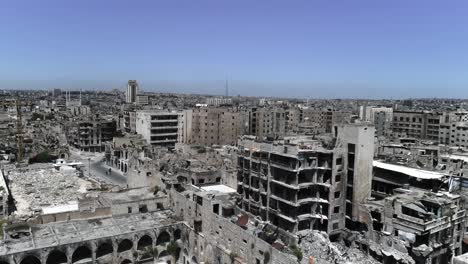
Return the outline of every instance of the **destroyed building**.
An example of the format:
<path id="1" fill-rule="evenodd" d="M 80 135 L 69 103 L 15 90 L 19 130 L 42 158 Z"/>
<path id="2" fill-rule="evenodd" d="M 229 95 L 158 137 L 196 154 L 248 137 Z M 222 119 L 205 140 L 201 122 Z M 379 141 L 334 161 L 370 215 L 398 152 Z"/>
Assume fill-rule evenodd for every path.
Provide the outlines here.
<path id="1" fill-rule="evenodd" d="M 145 146 L 146 142 L 141 135 L 129 135 L 126 137 L 114 137 L 112 142 L 107 142 L 105 147 L 106 159 L 106 164 L 117 169 L 125 174 L 128 170 L 128 161 L 130 157 L 130 153 L 136 149 L 141 149 Z"/>
<path id="2" fill-rule="evenodd" d="M 432 263 L 436 264 L 449 263 L 451 257 L 462 253 L 462 242 L 465 225 L 465 210 L 460 195 L 443 192 L 435 193 L 413 188 L 400 188 L 394 190 L 394 195 L 388 197 L 383 200 L 366 203 L 370 213 L 370 236 L 374 242 L 390 241 L 392 237 L 402 241 L 405 248 L 401 248 L 393 253 L 388 251 L 378 250 L 369 253 L 379 261 L 399 261 L 400 255 L 409 255 L 417 263 Z M 367 244 L 366 250 L 373 251 Z"/>
<path id="3" fill-rule="evenodd" d="M 381 199 L 393 195 L 393 191 L 398 188 L 401 188 L 411 186 L 430 191 L 431 190 L 436 190 L 443 186 L 445 181 L 447 178 L 443 172 L 430 170 L 419 169 L 397 164 L 386 163 L 381 161 L 375 160 L 373 162 L 374 170 L 373 168 L 372 189 L 372 196 L 378 199 Z"/>
<path id="4" fill-rule="evenodd" d="M 225 107 L 223 108 L 219 107 L 215 108 L 207 107 L 200 108 L 202 107 L 191 110 L 186 110 L 187 135 L 184 141 L 186 143 L 204 145 L 208 146 L 215 145 L 236 145 L 238 136 L 240 135 L 240 114 L 237 109 Z"/>
<path id="5" fill-rule="evenodd" d="M 105 142 L 111 142 L 116 132 L 116 122 L 113 120 L 109 120 L 101 118 L 95 118 L 97 119 L 83 120 L 79 120 L 75 123 L 76 122 L 71 123 L 67 130 L 67 137 L 69 144 L 82 151 L 93 152 L 105 152 Z"/>
<path id="6" fill-rule="evenodd" d="M 262 141 L 256 141 L 254 137 L 243 136 L 239 141 L 238 168 L 238 193 L 243 196 L 241 208 L 291 233 L 306 232 L 312 229 L 325 231 L 332 235 L 347 227 L 352 226 L 352 222 L 359 219 L 359 208 L 352 206 L 366 200 L 370 195 L 370 191 L 374 137 L 374 127 L 363 125 L 348 125 L 335 128 L 336 137 L 327 144 L 323 141 L 305 137 L 289 138 L 279 141 L 266 142 Z"/>
<path id="7" fill-rule="evenodd" d="M 57 168 L 50 164 L 34 164 L 24 168 L 6 168 L 5 173 L 8 180 L 11 194 L 14 200 L 15 211 L 14 214 L 19 217 L 27 217 L 42 213 L 52 207 L 61 206 L 72 206 L 76 205 L 78 199 L 90 190 L 96 187 L 94 182 L 79 177 L 79 173 L 75 168 L 68 166 L 61 166 Z"/>
<path id="8" fill-rule="evenodd" d="M 136 112 L 136 132 L 144 137 L 147 143 L 155 146 L 159 146 L 173 149 L 176 143 L 181 141 L 183 130 L 182 122 L 183 120 L 183 116 L 182 112 L 157 110 L 142 110 Z"/>

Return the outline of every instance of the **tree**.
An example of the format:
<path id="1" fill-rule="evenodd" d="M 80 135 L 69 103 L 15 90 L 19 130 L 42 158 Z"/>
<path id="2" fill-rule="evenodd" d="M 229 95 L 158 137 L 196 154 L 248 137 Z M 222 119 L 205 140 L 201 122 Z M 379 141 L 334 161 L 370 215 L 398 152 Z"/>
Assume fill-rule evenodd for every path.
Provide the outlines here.
<path id="1" fill-rule="evenodd" d="M 148 255 L 152 257 L 153 259 L 157 258 L 159 253 L 157 247 L 148 246 L 144 248 L 142 256 Z"/>
<path id="2" fill-rule="evenodd" d="M 178 258 L 178 248 L 179 248 L 177 244 L 173 239 L 167 246 L 166 248 L 167 252 L 171 255 L 173 259 L 172 263 L 176 263 L 176 262 Z"/>
<path id="3" fill-rule="evenodd" d="M 290 250 L 291 249 L 293 255 L 296 256 L 298 263 L 302 260 L 303 256 L 303 254 L 301 250 L 298 246 L 294 244 L 290 246 Z"/>

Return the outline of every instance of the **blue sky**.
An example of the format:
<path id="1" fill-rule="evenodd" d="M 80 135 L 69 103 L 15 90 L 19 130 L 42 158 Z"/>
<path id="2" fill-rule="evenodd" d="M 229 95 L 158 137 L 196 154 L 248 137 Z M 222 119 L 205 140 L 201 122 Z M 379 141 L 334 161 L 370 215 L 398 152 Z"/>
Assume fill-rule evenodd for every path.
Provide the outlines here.
<path id="1" fill-rule="evenodd" d="M 231 94 L 327 98 L 382 98 L 435 97 L 468 98 L 468 1 L 397 0 L 387 1 L 364 0 L 340 1 L 212 0 L 183 1 L 133 0 L 43 0 L 39 1 L 5 0 L 0 3 L 0 89 L 13 88 L 69 88 L 98 89 L 123 88 L 128 79 L 137 79 L 144 90 L 153 91 L 223 94 L 225 77 L 229 79 Z"/>

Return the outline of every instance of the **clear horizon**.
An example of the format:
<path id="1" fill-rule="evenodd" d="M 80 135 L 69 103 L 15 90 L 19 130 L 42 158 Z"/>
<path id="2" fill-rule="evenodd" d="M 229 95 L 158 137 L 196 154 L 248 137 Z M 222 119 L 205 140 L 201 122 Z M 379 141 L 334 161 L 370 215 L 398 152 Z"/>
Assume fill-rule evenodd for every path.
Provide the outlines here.
<path id="1" fill-rule="evenodd" d="M 459 0 L 447 2 L 433 1 L 405 1 L 377 2 L 369 0 L 348 2 L 300 1 L 200 1 L 102 1 L 20 1 L 0 3 L 0 33 L 6 37 L 0 44 L 0 89 L 91 89 L 103 90 L 116 88 L 123 89 L 128 79 L 137 79 L 142 89 L 151 92 L 166 92 L 223 95 L 225 78 L 229 79 L 230 95 L 306 98 L 394 98 L 468 98 L 468 26 L 468 2 Z"/>

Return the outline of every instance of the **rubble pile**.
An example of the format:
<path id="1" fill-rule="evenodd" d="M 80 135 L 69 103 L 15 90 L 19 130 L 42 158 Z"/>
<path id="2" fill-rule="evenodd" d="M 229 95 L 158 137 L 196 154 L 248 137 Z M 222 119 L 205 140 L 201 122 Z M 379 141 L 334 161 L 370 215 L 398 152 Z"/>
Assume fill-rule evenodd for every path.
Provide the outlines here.
<path id="1" fill-rule="evenodd" d="M 313 257 L 316 264 L 375 264 L 379 263 L 371 257 L 365 254 L 358 248 L 354 246 L 346 247 L 344 243 L 332 242 L 329 239 L 327 234 L 323 232 L 313 230 L 303 237 L 301 239 L 299 246 L 304 256 L 301 263 L 305 264 L 309 264 L 309 256 Z"/>
<path id="2" fill-rule="evenodd" d="M 11 188 L 16 204 L 18 215 L 30 215 L 41 210 L 41 208 L 48 206 L 66 204 L 71 201 L 75 201 L 91 187 L 92 183 L 78 177 L 75 171 L 66 172 L 60 171 L 50 167 L 44 167 L 36 169 L 11 171 L 9 177 L 11 184 Z"/>

